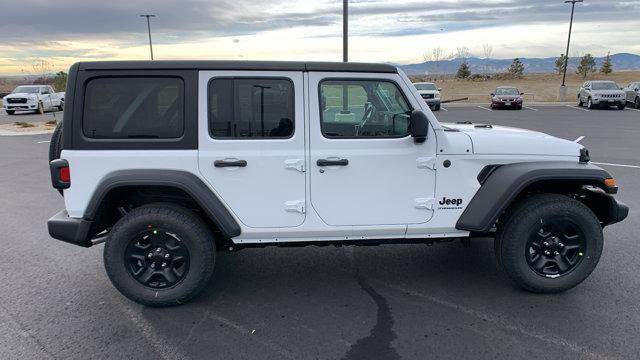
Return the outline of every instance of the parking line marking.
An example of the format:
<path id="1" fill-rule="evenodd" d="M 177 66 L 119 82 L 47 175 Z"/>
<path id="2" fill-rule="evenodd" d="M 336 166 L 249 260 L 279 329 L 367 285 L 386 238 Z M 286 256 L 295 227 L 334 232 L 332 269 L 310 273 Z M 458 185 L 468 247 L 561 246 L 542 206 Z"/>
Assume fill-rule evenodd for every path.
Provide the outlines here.
<path id="1" fill-rule="evenodd" d="M 39 141 L 36 143 L 41 144 L 46 143 L 50 143 L 50 140 L 46 140 L 48 141 Z"/>
<path id="2" fill-rule="evenodd" d="M 580 110 L 589 112 L 591 110 L 587 109 L 584 109 L 576 106 L 570 105 L 566 105 L 566 107 L 572 108 Z"/>
<path id="3" fill-rule="evenodd" d="M 579 137 L 575 140 L 573 141 L 576 143 L 581 143 L 579 142 L 585 138 L 585 136 L 581 136 Z"/>
<path id="4" fill-rule="evenodd" d="M 449 110 L 443 107 L 439 108 L 444 111 L 449 111 Z"/>
<path id="5" fill-rule="evenodd" d="M 524 107 L 524 108 L 534 111 L 540 111 L 537 109 L 525 106 Z"/>
<path id="6" fill-rule="evenodd" d="M 636 111 L 640 112 L 640 109 L 628 108 L 629 107 L 625 108 L 625 110 L 629 110 Z"/>
<path id="7" fill-rule="evenodd" d="M 640 169 L 640 166 L 635 165 L 617 164 L 609 163 L 591 162 L 594 164 L 598 165 L 613 166 L 618 167 L 633 168 Z"/>
<path id="8" fill-rule="evenodd" d="M 476 106 L 479 108 L 489 111 L 493 111 L 494 110 L 481 106 Z"/>

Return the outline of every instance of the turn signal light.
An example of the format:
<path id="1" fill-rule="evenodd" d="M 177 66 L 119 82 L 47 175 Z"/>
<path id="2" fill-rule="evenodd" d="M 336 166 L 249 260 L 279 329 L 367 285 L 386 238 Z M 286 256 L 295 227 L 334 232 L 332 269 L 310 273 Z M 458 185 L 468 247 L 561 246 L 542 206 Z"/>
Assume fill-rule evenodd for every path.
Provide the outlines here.
<path id="1" fill-rule="evenodd" d="M 608 187 L 612 188 L 617 187 L 617 183 L 616 179 L 612 178 L 609 178 L 604 180 L 604 184 Z"/>
<path id="2" fill-rule="evenodd" d="M 61 167 L 59 170 L 59 178 L 61 182 L 70 183 L 70 169 L 67 165 L 67 167 Z"/>

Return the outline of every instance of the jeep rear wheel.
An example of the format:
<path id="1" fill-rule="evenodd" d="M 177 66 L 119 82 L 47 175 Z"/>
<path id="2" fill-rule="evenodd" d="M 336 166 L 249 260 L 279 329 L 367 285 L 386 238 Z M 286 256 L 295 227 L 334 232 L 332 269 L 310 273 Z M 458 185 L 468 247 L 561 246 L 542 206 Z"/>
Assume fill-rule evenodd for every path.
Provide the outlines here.
<path id="1" fill-rule="evenodd" d="M 495 249 L 500 264 L 513 282 L 518 286 L 529 291 L 539 293 L 557 293 L 573 288 L 586 279 L 596 267 L 602 251 L 603 243 L 602 229 L 598 219 L 589 208 L 580 202 L 567 196 L 552 194 L 534 195 L 514 206 L 497 230 Z"/>
<path id="2" fill-rule="evenodd" d="M 113 285 L 124 295 L 134 301 L 147 306 L 169 306 L 185 303 L 201 292 L 209 281 L 213 273 L 215 258 L 215 244 L 212 233 L 206 225 L 196 214 L 182 207 L 169 204 L 151 204 L 134 209 L 117 222 L 110 232 L 104 248 L 104 262 L 106 271 Z"/>

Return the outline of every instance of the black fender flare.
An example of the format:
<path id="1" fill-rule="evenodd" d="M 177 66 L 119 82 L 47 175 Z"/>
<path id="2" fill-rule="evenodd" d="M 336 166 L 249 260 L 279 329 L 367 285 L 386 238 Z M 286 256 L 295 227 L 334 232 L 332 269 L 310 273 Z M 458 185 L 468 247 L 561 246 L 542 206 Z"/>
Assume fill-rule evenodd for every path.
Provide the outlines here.
<path id="1" fill-rule="evenodd" d="M 204 211 L 225 237 L 232 238 L 241 235 L 241 228 L 231 213 L 211 189 L 197 176 L 188 172 L 176 170 L 163 170 L 145 169 L 143 170 L 123 170 L 112 172 L 103 178 L 93 194 L 85 212 L 84 219 L 89 220 L 95 219 L 99 208 L 106 196 L 114 189 L 131 186 L 166 186 L 180 189 L 190 196 Z"/>
<path id="2" fill-rule="evenodd" d="M 598 187 L 608 193 L 617 193 L 617 188 L 606 187 L 603 180 L 613 178 L 608 172 L 592 164 L 566 161 L 559 161 L 555 162 L 526 162 L 495 166 L 484 168 L 479 179 L 482 184 L 458 220 L 455 229 L 479 233 L 488 233 L 501 215 L 523 190 L 537 182 L 546 181 L 560 181 L 573 182 L 583 185 L 590 185 Z"/>

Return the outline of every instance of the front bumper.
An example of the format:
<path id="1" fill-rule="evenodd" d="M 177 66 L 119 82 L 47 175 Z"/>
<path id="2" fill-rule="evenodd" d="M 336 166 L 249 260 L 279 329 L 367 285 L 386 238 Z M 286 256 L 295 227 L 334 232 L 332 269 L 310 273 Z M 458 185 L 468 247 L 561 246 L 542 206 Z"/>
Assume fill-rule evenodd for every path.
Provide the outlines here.
<path id="1" fill-rule="evenodd" d="M 508 108 L 506 107 L 513 108 L 523 106 L 523 101 L 515 101 L 511 102 L 501 101 L 492 101 L 492 107 L 499 108 Z"/>
<path id="2" fill-rule="evenodd" d="M 441 100 L 439 99 L 423 99 L 427 104 L 430 108 L 433 107 L 438 106 L 441 104 Z"/>
<path id="3" fill-rule="evenodd" d="M 618 99 L 598 98 L 593 98 L 591 102 L 595 105 L 602 106 L 613 106 L 626 105 L 626 99 Z"/>
<path id="4" fill-rule="evenodd" d="M 36 110 L 37 108 L 37 104 L 28 104 L 30 103 L 23 104 L 25 103 L 12 104 L 6 103 L 8 104 L 4 104 L 4 109 L 7 110 L 13 111 L 28 110 Z"/>
<path id="5" fill-rule="evenodd" d="M 610 196 L 611 200 L 609 208 L 609 221 L 604 224 L 605 226 L 614 224 L 622 221 L 628 217 L 629 209 L 627 205 L 617 200 Z"/>
<path id="6" fill-rule="evenodd" d="M 66 210 L 62 210 L 49 219 L 47 223 L 49 234 L 52 238 L 83 247 L 89 247 L 93 245 L 90 234 L 92 225 L 92 221 L 90 221 L 78 218 L 70 218 Z"/>

